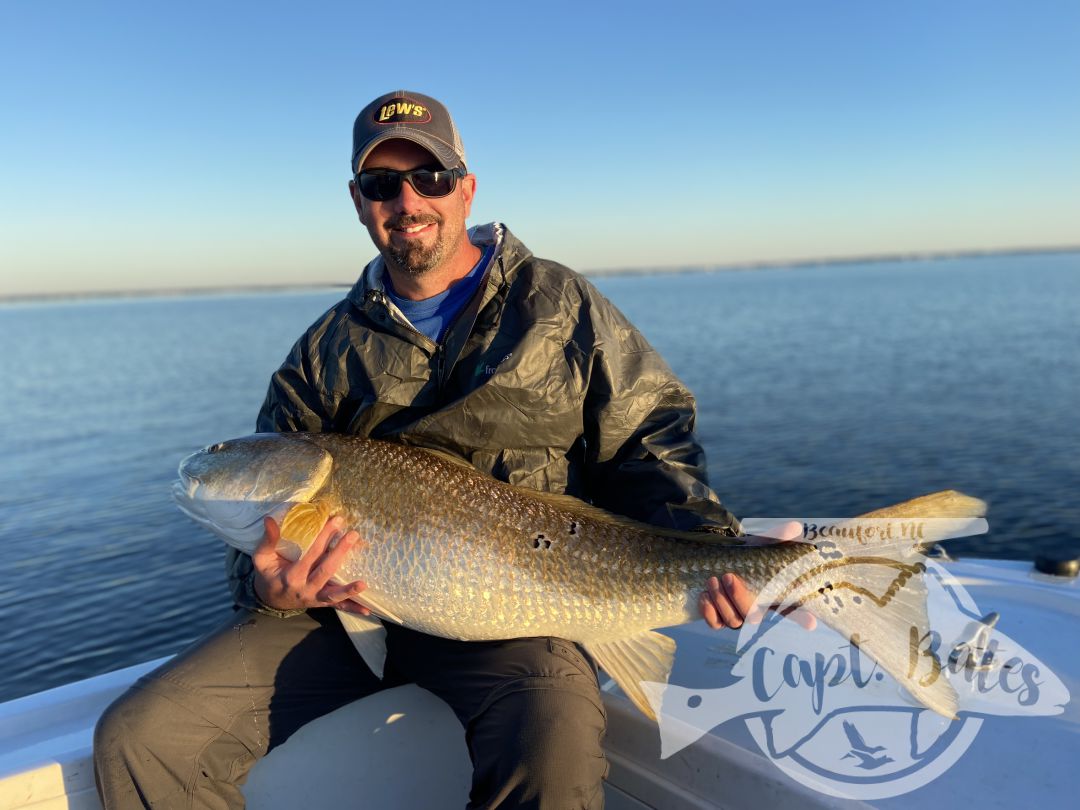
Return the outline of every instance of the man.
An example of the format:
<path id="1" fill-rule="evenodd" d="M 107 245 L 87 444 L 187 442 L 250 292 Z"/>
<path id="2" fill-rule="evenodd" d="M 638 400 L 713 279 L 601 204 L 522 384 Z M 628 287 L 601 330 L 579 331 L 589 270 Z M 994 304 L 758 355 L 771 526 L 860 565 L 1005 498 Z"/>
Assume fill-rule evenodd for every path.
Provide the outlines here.
<path id="1" fill-rule="evenodd" d="M 694 404 L 691 395 L 631 324 L 584 279 L 560 265 L 536 258 L 499 223 L 465 229 L 476 188 L 457 129 L 443 105 L 419 93 L 400 91 L 381 96 L 359 113 L 354 128 L 349 195 L 378 252 L 350 293 L 311 326 L 273 377 L 256 425 L 260 431 L 337 431 L 441 449 L 504 481 L 534 489 L 576 495 L 606 509 L 659 525 L 735 534 L 739 525 L 706 484 L 703 452 L 693 436 Z M 576 645 L 555 638 L 459 643 L 388 625 L 386 670 L 381 682 L 356 655 L 331 608 L 362 613 L 363 582 L 335 583 L 332 578 L 345 553 L 363 540 L 331 518 L 304 559 L 292 564 L 274 552 L 279 528 L 268 520 L 264 542 L 252 557 L 230 554 L 230 578 L 239 613 L 212 634 L 145 678 L 108 710 L 98 726 L 94 748 L 98 783 L 105 807 L 242 807 L 239 786 L 253 762 L 311 719 L 387 686 L 413 681 L 447 701 L 463 724 L 474 768 L 470 807 L 600 807 L 606 766 L 601 745 L 605 722 L 595 667 Z M 712 627 L 739 627 L 753 597 L 730 575 L 704 583 L 700 611 Z"/>

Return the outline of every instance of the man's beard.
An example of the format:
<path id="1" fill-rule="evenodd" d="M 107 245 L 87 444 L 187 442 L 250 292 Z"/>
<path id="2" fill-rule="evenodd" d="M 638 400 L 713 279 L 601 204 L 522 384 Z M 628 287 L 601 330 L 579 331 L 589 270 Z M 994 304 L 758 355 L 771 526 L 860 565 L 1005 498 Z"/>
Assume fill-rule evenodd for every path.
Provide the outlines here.
<path id="1" fill-rule="evenodd" d="M 404 216 L 386 223 L 388 228 L 395 229 L 423 224 L 434 223 L 439 229 L 435 242 L 429 246 L 414 243 L 403 248 L 396 246 L 392 240 L 387 245 L 385 258 L 398 269 L 410 275 L 421 276 L 439 267 L 448 257 L 452 256 L 460 239 L 460 234 L 448 234 L 441 228 L 443 221 L 441 217 Z M 447 241 L 448 235 L 453 244 Z"/>

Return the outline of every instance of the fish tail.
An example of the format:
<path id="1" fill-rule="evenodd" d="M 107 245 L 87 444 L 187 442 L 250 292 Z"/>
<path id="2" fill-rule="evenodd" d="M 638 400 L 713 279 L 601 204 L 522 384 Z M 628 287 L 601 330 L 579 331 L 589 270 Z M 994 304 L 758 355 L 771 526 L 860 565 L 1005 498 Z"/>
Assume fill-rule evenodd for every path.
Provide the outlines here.
<path id="1" fill-rule="evenodd" d="M 887 557 L 854 556 L 844 559 L 843 564 L 818 572 L 819 582 L 814 594 L 800 601 L 803 607 L 850 642 L 896 679 L 899 684 L 923 705 L 948 718 L 955 719 L 958 706 L 957 694 L 945 675 L 944 664 L 936 645 L 927 609 L 926 566 L 922 561 L 910 562 Z"/>
<path id="2" fill-rule="evenodd" d="M 838 530 L 814 542 L 816 553 L 806 553 L 771 581 L 758 597 L 763 604 L 803 608 L 835 630 L 879 665 L 919 702 L 944 716 L 955 719 L 958 706 L 957 695 L 946 676 L 927 608 L 926 558 L 919 553 L 927 545 L 948 538 L 986 531 L 984 502 L 955 491 L 944 491 L 882 509 L 841 523 Z"/>

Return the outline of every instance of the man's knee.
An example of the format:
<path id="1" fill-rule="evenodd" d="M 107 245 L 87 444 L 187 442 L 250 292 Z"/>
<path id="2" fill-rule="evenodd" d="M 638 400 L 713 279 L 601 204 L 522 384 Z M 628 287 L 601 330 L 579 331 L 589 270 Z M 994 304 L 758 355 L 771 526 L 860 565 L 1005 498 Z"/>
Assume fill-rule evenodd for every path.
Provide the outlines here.
<path id="1" fill-rule="evenodd" d="M 155 805 L 160 807 L 189 806 L 193 796 L 206 794 L 197 807 L 238 807 L 239 793 L 233 785 L 255 759 L 216 724 L 155 689 L 136 686 L 125 693 L 106 709 L 95 726 L 93 752 L 96 784 L 106 809 Z"/>
<path id="2" fill-rule="evenodd" d="M 101 799 L 106 808 L 146 806 L 149 797 L 163 787 L 162 769 L 170 770 L 168 762 L 183 758 L 179 751 L 171 757 L 168 752 L 170 719 L 166 700 L 152 693 L 132 688 L 109 706 L 98 720 L 94 731 L 93 750 L 95 778 Z"/>
<path id="3" fill-rule="evenodd" d="M 606 720 L 599 694 L 592 695 L 581 689 L 526 688 L 507 693 L 489 706 L 482 721 L 485 728 L 474 727 L 470 747 L 477 773 L 474 783 L 473 806 L 481 807 L 491 803 L 507 802 L 526 807 L 547 808 L 600 808 L 603 801 L 602 784 L 608 769 L 602 746 Z"/>
<path id="4" fill-rule="evenodd" d="M 127 691 L 109 706 L 98 720 L 94 733 L 93 745 L 95 764 L 100 765 L 126 758 L 131 752 L 143 748 L 153 748 L 155 742 L 168 739 L 169 735 L 163 732 L 171 726 L 167 701 L 159 696 L 135 688 Z"/>
<path id="5" fill-rule="evenodd" d="M 560 783 L 571 783 L 587 788 L 598 785 L 608 771 L 602 745 L 607 720 L 597 695 L 596 701 L 585 695 L 556 689 L 530 691 L 507 699 L 518 704 L 519 733 L 512 735 L 508 753 L 527 767 L 529 778 L 538 790 L 549 791 Z"/>

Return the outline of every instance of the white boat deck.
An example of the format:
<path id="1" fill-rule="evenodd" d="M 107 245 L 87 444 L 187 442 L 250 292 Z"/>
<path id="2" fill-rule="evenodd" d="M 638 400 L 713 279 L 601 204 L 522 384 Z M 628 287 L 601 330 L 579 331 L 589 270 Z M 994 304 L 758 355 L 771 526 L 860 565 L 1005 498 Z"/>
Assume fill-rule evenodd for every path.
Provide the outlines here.
<path id="1" fill-rule="evenodd" d="M 944 775 L 912 793 L 871 803 L 876 808 L 977 806 L 981 809 L 1076 807 L 1071 783 L 1080 750 L 1080 586 L 1077 581 L 1034 574 L 1029 563 L 969 560 L 948 566 L 983 610 L 1001 613 L 1001 629 L 1029 649 L 1064 682 L 1074 698 L 1062 714 L 1049 717 L 987 717 L 971 747 Z M 245 789 L 250 808 L 300 807 L 317 799 L 319 807 L 460 808 L 466 803 L 470 768 L 459 724 L 443 703 L 417 687 L 402 687 L 356 702 L 305 727 L 256 766 Z M 830 797 L 794 782 L 756 748 L 743 721 L 734 719 L 669 759 L 660 760 L 658 731 L 620 695 L 608 691 L 610 780 L 607 787 L 608 807 L 617 810 L 648 808 L 768 808 L 865 807 L 870 805 Z M 93 727 L 100 712 L 136 678 L 159 662 L 151 662 L 0 705 L 0 810 L 99 809 L 90 757 Z M 717 646 L 718 635 L 699 623 L 672 630 L 681 650 Z"/>

